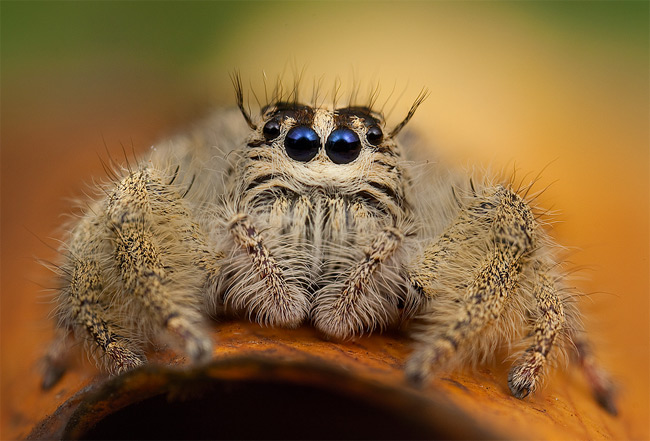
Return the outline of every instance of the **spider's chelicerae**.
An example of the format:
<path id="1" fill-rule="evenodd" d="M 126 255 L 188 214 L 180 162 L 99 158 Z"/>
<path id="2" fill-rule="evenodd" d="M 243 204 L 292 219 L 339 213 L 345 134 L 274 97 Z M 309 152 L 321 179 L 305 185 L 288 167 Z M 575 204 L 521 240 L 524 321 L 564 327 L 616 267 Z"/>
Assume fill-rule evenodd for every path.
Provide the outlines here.
<path id="1" fill-rule="evenodd" d="M 239 314 L 265 325 L 287 327 L 310 323 L 326 336 L 344 339 L 389 327 L 406 326 L 416 343 L 405 368 L 407 379 L 420 384 L 433 372 L 456 364 L 480 362 L 503 343 L 519 351 L 507 379 L 512 394 L 521 399 L 537 388 L 547 364 L 565 349 L 575 353 L 599 402 L 614 414 L 611 381 L 592 359 L 572 294 L 563 284 L 563 269 L 555 254 L 556 246 L 544 229 L 543 220 L 524 189 L 483 176 L 472 176 L 417 158 L 418 138 L 407 133 L 397 137 L 423 100 L 418 98 L 401 124 L 387 129 L 381 115 L 367 106 L 328 107 L 303 105 L 296 100 L 273 99 L 255 118 L 244 108 L 241 84 L 235 80 L 239 109 L 219 111 L 187 132 L 158 145 L 134 167 L 109 172 L 111 178 L 71 228 L 62 250 L 65 259 L 59 268 L 61 285 L 57 299 L 58 336 L 47 355 L 44 387 L 52 386 L 63 373 L 70 340 L 81 339 L 103 368 L 118 373 L 146 363 L 144 352 L 147 342 L 164 340 L 196 362 L 211 358 L 212 344 L 203 317 Z"/>

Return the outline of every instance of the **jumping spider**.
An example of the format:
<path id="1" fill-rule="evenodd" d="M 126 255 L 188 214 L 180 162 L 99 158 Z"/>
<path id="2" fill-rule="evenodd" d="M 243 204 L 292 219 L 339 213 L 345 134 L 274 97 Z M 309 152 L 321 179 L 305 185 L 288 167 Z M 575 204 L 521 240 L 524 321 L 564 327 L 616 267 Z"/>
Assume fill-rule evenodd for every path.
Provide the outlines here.
<path id="1" fill-rule="evenodd" d="M 82 341 L 103 368 L 116 374 L 146 363 L 144 349 L 148 342 L 164 339 L 195 362 L 211 358 L 213 345 L 203 320 L 205 316 L 242 315 L 268 326 L 295 327 L 309 322 L 326 336 L 344 339 L 394 326 L 408 326 L 415 342 L 413 354 L 406 364 L 406 376 L 412 383 L 422 383 L 434 371 L 456 364 L 480 362 L 501 343 L 522 345 L 507 379 L 512 395 L 521 399 L 537 388 L 548 361 L 565 350 L 574 351 L 600 404 L 615 414 L 611 382 L 594 361 L 585 339 L 574 298 L 563 284 L 563 271 L 554 253 L 556 247 L 523 189 L 482 176 L 471 177 L 436 163 L 414 162 L 416 138 L 402 135 L 404 150 L 396 138 L 425 97 L 420 95 L 401 124 L 388 130 L 381 115 L 367 106 L 328 107 L 303 105 L 296 100 L 274 100 L 255 118 L 244 108 L 241 84 L 235 80 L 238 109 L 219 111 L 193 129 L 157 146 L 134 167 L 108 172 L 111 178 L 70 229 L 61 251 L 65 258 L 58 270 L 61 283 L 57 300 L 58 336 L 47 355 L 43 387 L 51 387 L 63 373 L 72 337 Z"/>

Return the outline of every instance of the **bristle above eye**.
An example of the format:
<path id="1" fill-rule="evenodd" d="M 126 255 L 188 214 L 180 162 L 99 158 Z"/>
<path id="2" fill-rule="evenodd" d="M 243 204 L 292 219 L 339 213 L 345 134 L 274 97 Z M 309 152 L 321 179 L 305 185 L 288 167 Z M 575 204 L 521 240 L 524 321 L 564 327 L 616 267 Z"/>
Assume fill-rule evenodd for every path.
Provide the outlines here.
<path id="1" fill-rule="evenodd" d="M 395 137 L 404 127 L 408 123 L 415 113 L 418 108 L 424 101 L 429 96 L 429 92 L 427 90 L 423 89 L 418 96 L 412 105 L 403 121 L 397 125 L 392 131 L 389 136 L 391 138 Z"/>

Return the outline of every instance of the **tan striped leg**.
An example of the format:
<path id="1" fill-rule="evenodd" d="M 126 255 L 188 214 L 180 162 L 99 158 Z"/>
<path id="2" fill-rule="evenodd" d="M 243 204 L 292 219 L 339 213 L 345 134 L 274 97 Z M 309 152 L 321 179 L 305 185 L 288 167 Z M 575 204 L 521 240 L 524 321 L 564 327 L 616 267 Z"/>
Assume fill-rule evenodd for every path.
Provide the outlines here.
<path id="1" fill-rule="evenodd" d="M 458 307 L 452 319 L 445 328 L 424 329 L 420 334 L 415 336 L 418 342 L 414 348 L 414 352 L 406 367 L 406 374 L 409 381 L 418 384 L 426 380 L 432 369 L 442 367 L 456 354 L 460 347 L 465 345 L 486 326 L 498 319 L 504 309 L 507 298 L 511 293 L 519 272 L 519 266 L 515 257 L 510 254 L 497 249 L 491 258 L 480 270 L 476 278 L 467 289 L 466 295 L 458 303 Z"/>
<path id="2" fill-rule="evenodd" d="M 547 268 L 536 262 L 533 266 L 533 291 L 539 313 L 539 317 L 534 327 L 534 342 L 515 363 L 509 372 L 508 385 L 513 395 L 518 398 L 523 398 L 535 390 L 545 364 L 552 348 L 565 323 L 564 307 L 557 294 L 554 282 L 549 275 Z"/>
<path id="3" fill-rule="evenodd" d="M 263 282 L 264 291 L 255 293 L 253 298 L 247 300 L 247 310 L 250 315 L 255 317 L 258 322 L 274 326 L 282 326 L 295 327 L 304 321 L 308 313 L 308 302 L 304 294 L 294 286 L 289 284 L 285 276 L 285 270 L 278 262 L 265 245 L 262 237 L 253 224 L 248 215 L 241 213 L 232 217 L 228 224 L 228 228 L 237 245 L 243 249 L 249 257 L 257 277 Z M 241 295 L 235 291 L 234 296 Z M 237 304 L 239 300 L 231 300 Z"/>
<path id="4" fill-rule="evenodd" d="M 89 338 L 91 347 L 98 347 L 102 352 L 99 358 L 108 370 L 114 372 L 122 372 L 142 364 L 146 360 L 141 350 L 122 335 L 120 329 L 109 316 L 108 307 L 103 297 L 105 290 L 106 281 L 97 259 L 102 259 L 104 252 L 103 241 L 106 233 L 97 217 L 90 216 L 83 219 L 73 230 L 68 250 L 70 259 L 61 268 L 61 273 L 64 277 L 62 291 L 59 297 L 61 311 L 55 340 L 52 344 L 45 358 L 46 365 L 42 383 L 43 388 L 51 388 L 65 372 L 71 334 L 76 330 Z"/>
<path id="5" fill-rule="evenodd" d="M 443 367 L 460 353 L 467 354 L 472 351 L 471 341 L 499 319 L 516 287 L 526 255 L 533 248 L 535 223 L 531 211 L 519 196 L 506 188 L 500 186 L 486 189 L 482 195 L 475 194 L 467 200 L 455 221 L 408 269 L 412 284 L 429 302 L 430 306 L 419 316 L 423 326 L 413 336 L 416 341 L 413 354 L 406 364 L 406 378 L 415 383 L 422 383 L 430 374 L 432 370 Z M 444 291 L 447 300 L 442 307 L 436 302 L 438 293 Z M 461 277 L 470 277 L 462 281 Z"/>
<path id="6" fill-rule="evenodd" d="M 327 335 L 339 338 L 348 338 L 366 331 L 371 331 L 385 313 L 380 308 L 380 300 L 375 301 L 372 296 L 377 294 L 370 289 L 371 280 L 381 264 L 393 255 L 404 239 L 404 234 L 395 228 L 387 228 L 380 232 L 365 254 L 365 258 L 355 265 L 343 284 L 342 288 L 330 294 L 324 294 L 317 296 L 317 303 L 312 312 L 315 326 Z M 383 317 L 384 322 L 388 321 L 388 317 Z"/>
<path id="7" fill-rule="evenodd" d="M 192 247 L 197 246 L 191 237 L 193 223 L 184 209 L 179 194 L 165 187 L 158 173 L 153 170 L 145 169 L 134 173 L 121 182 L 109 199 L 107 214 L 109 227 L 113 234 L 115 270 L 121 280 L 121 288 L 125 295 L 134 298 L 143 308 L 151 325 L 165 331 L 179 341 L 185 353 L 194 361 L 206 359 L 211 356 L 212 342 L 201 325 L 200 302 L 200 290 L 204 284 L 192 279 L 206 277 L 184 261 L 183 254 L 193 255 Z"/>
<path id="8" fill-rule="evenodd" d="M 160 171 L 145 168 L 130 173 L 107 192 L 107 198 L 93 203 L 72 230 L 63 251 L 68 258 L 58 270 L 62 283 L 58 299 L 59 335 L 87 335 L 88 349 L 109 372 L 120 373 L 145 362 L 144 349 L 149 342 L 168 337 L 195 362 L 210 358 L 212 344 L 202 323 L 202 292 L 207 278 L 219 272 L 220 255 L 209 250 L 197 225 L 191 218 L 179 189 L 170 185 L 170 178 Z M 48 353 L 43 384 L 51 387 L 63 373 L 66 346 L 57 341 Z"/>

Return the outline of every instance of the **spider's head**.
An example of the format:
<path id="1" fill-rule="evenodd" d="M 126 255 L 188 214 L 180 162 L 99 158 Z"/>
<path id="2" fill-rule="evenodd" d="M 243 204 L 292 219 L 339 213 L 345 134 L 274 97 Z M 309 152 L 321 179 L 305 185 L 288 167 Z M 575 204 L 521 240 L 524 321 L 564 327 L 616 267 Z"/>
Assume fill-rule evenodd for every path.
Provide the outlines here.
<path id="1" fill-rule="evenodd" d="M 412 117 L 418 107 L 426 97 L 426 93 L 421 94 L 411 107 L 405 119 L 392 129 L 387 129 L 383 115 L 366 106 L 328 107 L 302 104 L 297 100 L 277 100 L 262 108 L 259 117 L 253 119 L 244 107 L 241 84 L 235 79 L 238 106 L 251 130 L 244 149 L 240 150 L 237 168 L 241 188 L 247 200 L 273 204 L 278 194 L 304 195 L 309 194 L 325 194 L 331 198 L 343 198 L 379 215 L 388 214 L 394 217 L 402 216 L 409 210 L 406 188 L 410 183 L 399 146 L 395 138 Z"/>
<path id="2" fill-rule="evenodd" d="M 337 164 L 350 164 L 360 160 L 372 152 L 395 152 L 397 148 L 394 139 L 404 127 L 427 96 L 426 92 L 421 93 L 411 107 L 406 117 L 393 130 L 387 130 L 383 115 L 365 106 L 351 106 L 333 109 L 322 107 L 315 107 L 296 102 L 279 101 L 263 107 L 259 118 L 255 122 L 243 104 L 243 92 L 237 76 L 234 80 L 238 106 L 252 131 L 247 146 L 256 147 L 264 145 L 272 147 L 280 154 L 291 160 L 306 163 L 312 160 Z"/>

